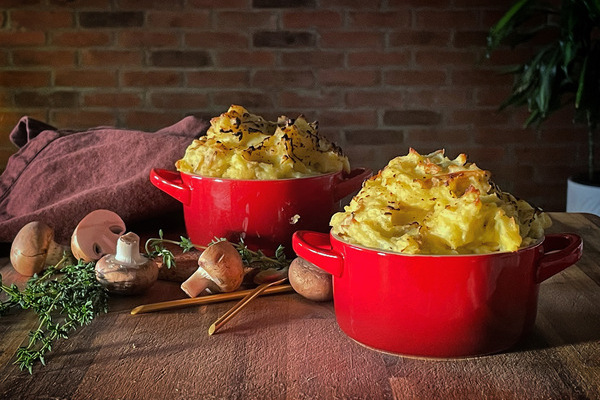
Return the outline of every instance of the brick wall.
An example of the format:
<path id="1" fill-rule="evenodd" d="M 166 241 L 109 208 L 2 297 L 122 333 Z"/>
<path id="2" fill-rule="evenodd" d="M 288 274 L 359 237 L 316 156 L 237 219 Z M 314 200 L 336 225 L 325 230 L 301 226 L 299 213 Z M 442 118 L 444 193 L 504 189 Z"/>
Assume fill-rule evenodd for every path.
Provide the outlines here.
<path id="1" fill-rule="evenodd" d="M 515 61 L 524 51 L 499 51 L 491 61 L 481 62 L 487 30 L 511 1 L 438 0 L 426 1 L 396 0 L 220 0 L 0 0 L 0 166 L 4 166 L 9 155 L 15 151 L 8 139 L 8 133 L 21 116 L 30 115 L 61 128 L 83 128 L 106 125 L 153 131 L 191 114 L 207 118 L 221 113 L 234 102 L 269 118 L 302 113 L 312 120 L 318 120 L 322 133 L 342 146 L 355 166 L 383 167 L 392 156 L 405 154 L 410 146 L 423 153 L 444 147 L 451 158 L 464 151 L 480 166 L 491 170 L 500 186 L 549 210 L 564 210 L 566 176 L 585 167 L 585 138 L 583 130 L 573 128 L 569 113 L 557 116 L 540 131 L 521 129 L 526 115 L 524 109 L 497 113 L 497 106 L 508 93 L 512 78 L 497 74 L 499 67 Z"/>

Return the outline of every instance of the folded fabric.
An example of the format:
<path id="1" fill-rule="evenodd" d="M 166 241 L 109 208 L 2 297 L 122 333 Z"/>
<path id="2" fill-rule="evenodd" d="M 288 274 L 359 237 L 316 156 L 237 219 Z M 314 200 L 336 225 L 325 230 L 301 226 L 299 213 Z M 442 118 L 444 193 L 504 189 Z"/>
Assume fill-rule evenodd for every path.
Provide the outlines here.
<path id="1" fill-rule="evenodd" d="M 175 124 L 153 133 L 109 127 L 98 127 L 83 131 L 58 130 L 51 126 L 28 117 L 23 117 L 10 134 L 11 141 L 21 149 L 10 157 L 4 172 L 0 177 L 0 242 L 11 242 L 19 230 L 27 223 L 34 220 L 42 221 L 54 228 L 56 242 L 68 244 L 73 230 L 81 219 L 90 212 L 97 209 L 108 209 L 119 214 L 127 226 L 161 217 L 181 209 L 181 204 L 152 185 L 148 179 L 151 168 L 174 169 L 174 162 L 183 156 L 186 148 L 193 139 L 205 133 L 209 125 L 207 121 L 190 116 Z"/>

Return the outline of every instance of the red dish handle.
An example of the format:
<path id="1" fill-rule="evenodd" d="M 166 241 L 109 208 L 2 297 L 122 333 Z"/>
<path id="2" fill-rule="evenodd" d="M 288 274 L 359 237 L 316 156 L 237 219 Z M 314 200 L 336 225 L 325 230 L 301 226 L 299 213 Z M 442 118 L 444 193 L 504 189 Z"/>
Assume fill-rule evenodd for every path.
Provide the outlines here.
<path id="1" fill-rule="evenodd" d="M 184 185 L 179 172 L 162 169 L 152 169 L 150 172 L 150 180 L 153 185 L 171 196 L 185 205 L 189 205 L 190 201 L 191 192 L 190 188 Z"/>
<path id="2" fill-rule="evenodd" d="M 581 257 L 583 249 L 583 243 L 581 237 L 575 234 L 565 233 L 553 234 L 546 235 L 543 243 L 544 255 L 541 259 L 538 267 L 536 281 L 540 283 L 570 266 L 576 263 Z"/>
<path id="3" fill-rule="evenodd" d="M 310 231 L 298 231 L 293 234 L 292 241 L 293 248 L 297 255 L 336 277 L 340 277 L 343 270 L 343 257 L 338 253 L 332 250 L 329 234 Z"/>
<path id="4" fill-rule="evenodd" d="M 336 202 L 341 200 L 345 197 L 356 191 L 361 188 L 363 182 L 367 179 L 372 175 L 372 170 L 367 168 L 357 168 L 346 174 L 342 174 L 342 180 L 336 184 L 334 191 L 334 199 Z"/>

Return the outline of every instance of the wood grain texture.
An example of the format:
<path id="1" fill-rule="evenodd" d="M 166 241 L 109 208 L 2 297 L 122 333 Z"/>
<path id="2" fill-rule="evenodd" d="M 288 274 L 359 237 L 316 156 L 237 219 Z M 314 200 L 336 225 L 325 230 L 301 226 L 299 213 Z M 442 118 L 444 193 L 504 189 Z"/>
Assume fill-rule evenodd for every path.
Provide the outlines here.
<path id="1" fill-rule="evenodd" d="M 30 313 L 22 312 L 0 318 L 0 398 L 117 399 L 376 399 L 561 399 L 565 398 L 600 399 L 600 219 L 586 214 L 551 214 L 554 221 L 553 232 L 577 232 L 584 238 L 584 254 L 580 262 L 540 285 L 538 316 L 533 331 L 515 347 L 501 354 L 463 359 L 435 360 L 401 357 L 371 350 L 347 337 L 336 325 L 333 303 L 314 303 L 292 293 L 256 298 L 238 315 L 213 336 L 208 336 L 206 328 L 235 303 L 230 302 L 145 314 L 129 315 L 130 309 L 140 304 L 185 297 L 176 282 L 160 281 L 143 296 L 111 298 L 110 313 L 99 317 L 65 341 L 58 342 L 48 357 L 46 367 L 36 367 L 32 376 L 13 365 L 14 353 L 36 321 Z M 10 276 L 10 267 L 4 258 L 3 277 Z"/>

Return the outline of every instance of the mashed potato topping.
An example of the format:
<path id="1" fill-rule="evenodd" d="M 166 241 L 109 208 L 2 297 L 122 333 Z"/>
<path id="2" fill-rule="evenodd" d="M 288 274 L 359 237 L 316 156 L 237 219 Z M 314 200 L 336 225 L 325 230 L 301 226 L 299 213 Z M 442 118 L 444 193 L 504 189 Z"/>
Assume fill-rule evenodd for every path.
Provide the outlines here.
<path id="1" fill-rule="evenodd" d="M 544 229 L 551 225 L 550 218 L 546 214 L 496 187 L 490 180 L 490 173 L 479 168 L 473 163 L 466 163 L 467 155 L 461 154 L 454 160 L 447 158 L 442 149 L 427 155 L 421 155 L 411 148 L 409 154 L 392 159 L 387 166 L 375 176 L 365 182 L 361 190 L 343 211 L 335 214 L 331 217 L 332 232 L 343 240 L 368 247 L 410 254 L 465 254 L 513 251 L 533 243 L 544 235 Z"/>
<path id="2" fill-rule="evenodd" d="M 342 153 L 339 147 L 319 135 L 316 122 L 308 123 L 302 115 L 293 120 L 283 116 L 276 122 L 271 122 L 250 113 L 242 106 L 232 105 L 226 113 L 212 119 L 207 134 L 194 141 L 186 150 L 184 157 L 176 162 L 176 169 L 182 172 L 206 176 L 239 179 L 259 179 L 263 180 L 301 177 L 341 171 L 350 172 L 349 161 Z"/>

